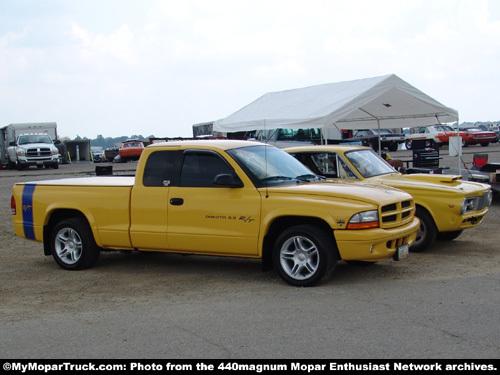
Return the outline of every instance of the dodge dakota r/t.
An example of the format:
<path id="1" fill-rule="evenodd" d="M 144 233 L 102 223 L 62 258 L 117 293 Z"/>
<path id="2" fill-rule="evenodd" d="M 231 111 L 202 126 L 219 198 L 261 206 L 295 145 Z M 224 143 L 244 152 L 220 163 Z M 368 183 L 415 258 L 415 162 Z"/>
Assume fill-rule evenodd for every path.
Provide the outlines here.
<path id="1" fill-rule="evenodd" d="M 11 203 L 15 233 L 21 237 L 43 243 L 45 255 L 51 255 L 62 268 L 70 270 L 88 268 L 96 263 L 101 250 L 136 250 L 254 258 L 261 259 L 265 270 L 274 267 L 286 283 L 297 286 L 311 286 L 329 278 L 339 260 L 370 262 L 404 258 L 416 237 L 419 221 L 415 216 L 415 204 L 411 195 L 398 189 L 373 185 L 329 182 L 311 172 L 292 156 L 273 146 L 247 141 L 204 140 L 157 143 L 145 148 L 138 163 L 135 176 L 102 176 L 61 179 L 14 184 Z"/>

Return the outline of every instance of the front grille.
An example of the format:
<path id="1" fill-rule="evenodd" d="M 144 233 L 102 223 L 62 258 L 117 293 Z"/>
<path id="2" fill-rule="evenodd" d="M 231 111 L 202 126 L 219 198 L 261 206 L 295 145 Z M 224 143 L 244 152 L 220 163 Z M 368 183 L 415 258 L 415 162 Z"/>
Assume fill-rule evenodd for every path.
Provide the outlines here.
<path id="1" fill-rule="evenodd" d="M 478 197 L 478 205 L 477 210 L 482 210 L 487 206 L 488 202 L 488 195 L 485 195 Z"/>
<path id="2" fill-rule="evenodd" d="M 30 148 L 32 149 L 27 149 L 27 154 L 26 152 L 27 157 L 44 157 L 51 156 L 51 152 L 50 148 Z"/>
<path id="3" fill-rule="evenodd" d="M 409 222 L 413 219 L 415 208 L 413 200 L 405 200 L 407 201 L 402 201 L 385 205 L 380 208 L 380 219 L 382 228 L 387 228 L 396 227 L 405 224 Z"/>

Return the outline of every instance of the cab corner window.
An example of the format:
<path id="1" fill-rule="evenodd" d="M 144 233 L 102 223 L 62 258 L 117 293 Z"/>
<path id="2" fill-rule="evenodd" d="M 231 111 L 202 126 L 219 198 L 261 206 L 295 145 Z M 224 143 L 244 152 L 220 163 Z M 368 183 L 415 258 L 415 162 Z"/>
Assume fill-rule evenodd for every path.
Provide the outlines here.
<path id="1" fill-rule="evenodd" d="M 143 185 L 151 187 L 169 186 L 172 174 L 173 166 L 174 166 L 175 152 L 169 151 L 156 151 L 149 156 L 144 170 L 143 181 Z"/>

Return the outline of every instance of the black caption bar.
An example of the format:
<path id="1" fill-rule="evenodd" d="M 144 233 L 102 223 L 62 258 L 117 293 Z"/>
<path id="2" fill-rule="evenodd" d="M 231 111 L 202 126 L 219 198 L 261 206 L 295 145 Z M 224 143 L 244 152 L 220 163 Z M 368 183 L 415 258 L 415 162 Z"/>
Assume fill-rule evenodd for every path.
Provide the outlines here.
<path id="1" fill-rule="evenodd" d="M 226 374 L 237 373 L 275 374 L 283 373 L 306 374 L 347 373 L 362 371 L 393 373 L 426 372 L 453 372 L 458 371 L 462 373 L 497 372 L 500 366 L 500 360 L 358 360 L 271 360 L 188 360 L 182 361 L 176 360 L 54 360 L 2 360 L 4 373 L 17 374 L 71 372 L 111 372 L 115 373 L 126 372 L 140 373 L 163 372 L 190 372 Z"/>

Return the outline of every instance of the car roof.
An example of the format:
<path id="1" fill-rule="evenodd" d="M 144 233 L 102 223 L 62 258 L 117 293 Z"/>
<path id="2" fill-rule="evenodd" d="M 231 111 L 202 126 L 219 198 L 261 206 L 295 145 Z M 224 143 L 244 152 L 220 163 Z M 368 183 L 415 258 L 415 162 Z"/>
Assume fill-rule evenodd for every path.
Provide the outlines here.
<path id="1" fill-rule="evenodd" d="M 315 145 L 299 146 L 284 148 L 283 150 L 287 152 L 301 152 L 299 151 L 306 152 L 304 151 L 313 152 L 328 152 L 326 151 L 346 152 L 356 150 L 371 150 L 371 148 L 369 147 L 353 145 L 347 145 L 332 144 L 328 145 Z"/>
<path id="2" fill-rule="evenodd" d="M 162 148 L 166 147 L 179 148 L 188 148 L 211 149 L 216 148 L 220 149 L 225 150 L 236 148 L 252 146 L 265 145 L 264 143 L 259 142 L 255 141 L 237 140 L 213 139 L 208 139 L 204 140 L 180 140 L 164 142 L 160 142 L 149 145 L 148 148 Z"/>

